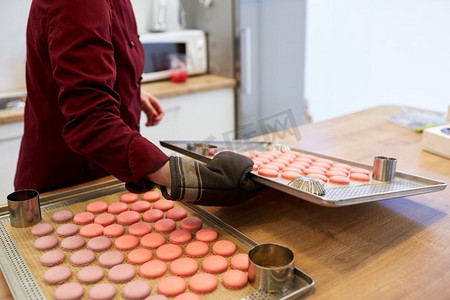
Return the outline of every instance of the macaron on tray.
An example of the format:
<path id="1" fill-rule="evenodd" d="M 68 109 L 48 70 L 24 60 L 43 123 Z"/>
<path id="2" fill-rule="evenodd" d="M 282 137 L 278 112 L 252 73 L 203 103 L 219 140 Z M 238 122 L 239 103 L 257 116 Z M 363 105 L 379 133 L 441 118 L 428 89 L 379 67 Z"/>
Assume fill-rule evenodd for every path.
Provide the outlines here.
<path id="1" fill-rule="evenodd" d="M 14 297 L 32 299 L 238 299 L 249 297 L 253 299 L 293 299 L 308 292 L 314 286 L 314 281 L 299 269 L 295 269 L 296 280 L 292 288 L 281 295 L 270 295 L 257 291 L 248 281 L 248 252 L 256 243 L 197 206 L 163 199 L 158 189 L 140 195 L 122 191 L 84 201 L 65 200 L 60 203 L 49 204 L 42 207 L 42 221 L 32 227 L 22 228 L 12 228 L 6 216 L 0 218 L 0 261 L 3 272 Z"/>
<path id="2" fill-rule="evenodd" d="M 302 199 L 322 206 L 335 207 L 357 204 L 442 190 L 446 187 L 446 183 L 396 171 L 394 180 L 387 182 L 373 179 L 373 166 L 358 163 L 298 149 L 292 149 L 284 144 L 242 140 L 223 141 L 215 141 L 208 143 L 196 141 L 161 141 L 161 145 L 195 159 L 206 162 L 222 151 L 232 151 L 248 157 L 254 162 L 251 178 L 260 183 Z"/>

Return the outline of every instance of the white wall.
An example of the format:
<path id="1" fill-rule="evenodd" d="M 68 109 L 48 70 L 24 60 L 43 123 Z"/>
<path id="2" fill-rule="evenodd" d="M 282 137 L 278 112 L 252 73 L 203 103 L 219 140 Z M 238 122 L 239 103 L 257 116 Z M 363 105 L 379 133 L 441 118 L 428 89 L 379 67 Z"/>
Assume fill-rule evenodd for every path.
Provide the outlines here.
<path id="1" fill-rule="evenodd" d="M 446 112 L 450 101 L 450 1 L 446 0 L 309 0 L 307 10 L 306 66 L 305 95 L 309 102 L 310 112 L 314 121 L 319 121 L 380 104 L 391 104 L 408 105 Z"/>
<path id="2" fill-rule="evenodd" d="M 20 91 L 25 91 L 25 83 L 26 29 L 27 21 L 31 0 L 24 0 L 12 1 L 2 0 L 0 3 L 0 96 L 13 95 Z M 138 25 L 138 29 L 140 33 L 146 32 L 151 26 L 151 22 L 152 0 L 131 0 L 134 7 Z M 178 14 L 179 0 L 167 0 L 167 30 L 176 30 L 180 29 L 178 22 Z"/>
<path id="3" fill-rule="evenodd" d="M 446 112 L 450 101 L 450 51 L 450 1 L 446 0 L 308 0 L 307 7 L 306 67 L 305 76 L 305 96 L 309 103 L 309 109 L 314 121 L 319 121 L 380 104 L 395 104 L 416 106 Z M 0 1 L 0 95 L 6 91 L 25 88 L 25 31 L 28 12 L 31 0 Z M 144 31 L 149 17 L 149 0 L 131 0 L 135 7 L 140 31 Z M 177 29 L 176 21 L 178 5 L 178 0 L 169 0 L 169 14 L 168 21 L 169 29 Z"/>
<path id="4" fill-rule="evenodd" d="M 25 38 L 27 18 L 31 0 L 8 1 L 0 1 L 0 94 L 7 91 L 25 89 Z"/>

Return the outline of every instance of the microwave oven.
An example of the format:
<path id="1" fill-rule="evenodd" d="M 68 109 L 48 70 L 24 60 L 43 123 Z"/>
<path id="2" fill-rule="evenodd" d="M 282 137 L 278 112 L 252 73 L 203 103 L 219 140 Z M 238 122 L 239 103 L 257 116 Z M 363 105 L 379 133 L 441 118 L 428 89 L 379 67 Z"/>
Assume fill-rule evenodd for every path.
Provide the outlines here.
<path id="1" fill-rule="evenodd" d="M 145 64 L 144 71 L 142 75 L 142 82 L 146 82 L 160 80 L 170 78 L 171 61 L 170 58 L 173 54 L 184 58 L 188 74 L 190 75 L 203 74 L 207 72 L 207 45 L 205 33 L 201 30 L 181 30 L 179 31 L 172 31 L 157 33 L 146 33 L 140 35 L 140 40 L 143 46 L 145 54 Z"/>

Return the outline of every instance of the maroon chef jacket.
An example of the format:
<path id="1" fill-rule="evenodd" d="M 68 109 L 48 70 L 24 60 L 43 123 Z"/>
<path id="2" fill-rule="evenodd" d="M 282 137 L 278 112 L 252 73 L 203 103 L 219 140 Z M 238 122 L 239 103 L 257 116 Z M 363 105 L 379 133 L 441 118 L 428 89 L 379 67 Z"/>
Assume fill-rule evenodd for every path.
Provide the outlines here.
<path id="1" fill-rule="evenodd" d="M 153 188 L 153 184 L 145 180 L 144 176 L 157 170 L 169 159 L 159 148 L 139 134 L 140 109 L 140 79 L 144 64 L 144 52 L 138 37 L 134 14 L 129 0 L 32 0 L 27 29 L 27 51 L 26 70 L 27 98 L 25 108 L 25 125 L 15 179 L 15 189 L 31 188 L 43 192 L 88 181 L 111 174 L 126 184 L 128 190 L 140 192 Z"/>

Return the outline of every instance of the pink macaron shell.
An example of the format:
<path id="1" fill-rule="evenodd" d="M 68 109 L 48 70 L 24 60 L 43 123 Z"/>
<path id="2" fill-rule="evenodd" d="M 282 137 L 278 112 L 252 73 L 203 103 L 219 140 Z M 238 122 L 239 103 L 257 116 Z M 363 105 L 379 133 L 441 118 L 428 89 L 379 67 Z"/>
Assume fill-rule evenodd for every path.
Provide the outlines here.
<path id="1" fill-rule="evenodd" d="M 63 252 L 59 250 L 51 250 L 44 253 L 40 256 L 40 261 L 41 265 L 48 267 L 49 267 L 57 265 L 61 263 L 65 260 L 66 256 L 65 256 L 64 252 Z"/>
<path id="2" fill-rule="evenodd" d="M 365 174 L 370 175 L 370 171 L 366 170 L 367 169 L 357 168 L 351 168 L 350 171 L 350 173 L 361 173 Z"/>
<path id="3" fill-rule="evenodd" d="M 112 300 L 116 295 L 117 291 L 116 287 L 112 284 L 108 283 L 101 283 L 94 285 L 89 291 L 89 300 Z"/>
<path id="4" fill-rule="evenodd" d="M 155 259 L 147 262 L 142 265 L 139 269 L 139 275 L 145 278 L 153 279 L 161 277 L 167 272 L 167 266 L 165 262 Z"/>
<path id="5" fill-rule="evenodd" d="M 61 241 L 60 246 L 63 250 L 74 251 L 72 250 L 77 250 L 81 248 L 85 245 L 85 240 L 81 237 L 77 235 L 73 235 L 75 236 L 70 236 L 65 238 Z"/>
<path id="6" fill-rule="evenodd" d="M 161 260 L 164 261 L 172 261 L 182 256 L 183 251 L 181 247 L 177 245 L 173 244 L 165 244 L 161 246 L 156 250 L 156 257 Z"/>
<path id="7" fill-rule="evenodd" d="M 95 223 L 91 223 L 91 224 L 84 225 L 84 226 L 80 228 L 79 234 L 84 237 L 94 237 L 103 235 L 103 233 L 104 227 L 100 224 Z"/>
<path id="8" fill-rule="evenodd" d="M 325 173 L 327 170 L 323 168 L 317 167 L 310 167 L 308 168 L 304 170 L 303 169 L 303 173 L 307 175 L 314 174 L 320 174 L 325 175 Z"/>
<path id="9" fill-rule="evenodd" d="M 191 241 L 192 237 L 190 231 L 182 229 L 178 229 L 170 233 L 169 237 L 169 241 L 172 243 L 177 244 L 183 244 L 188 242 Z"/>
<path id="10" fill-rule="evenodd" d="M 217 241 L 218 235 L 217 231 L 211 228 L 205 228 L 198 230 L 195 235 L 195 238 L 199 241 L 200 241 L 208 243 L 215 241 L 216 239 Z"/>
<path id="11" fill-rule="evenodd" d="M 166 296 L 162 295 L 151 295 L 147 297 L 143 300 L 168 300 L 168 298 Z"/>
<path id="12" fill-rule="evenodd" d="M 135 236 L 140 237 L 152 232 L 152 227 L 149 223 L 143 222 L 138 222 L 133 224 L 128 227 L 128 233 Z"/>
<path id="13" fill-rule="evenodd" d="M 333 164 L 333 167 L 342 168 L 348 170 L 349 172 L 352 167 L 350 165 L 343 163 L 337 163 Z"/>
<path id="14" fill-rule="evenodd" d="M 344 173 L 346 175 L 348 175 L 350 173 L 349 169 L 347 169 L 340 167 L 333 166 L 328 170 L 331 171 L 338 171 Z"/>
<path id="15" fill-rule="evenodd" d="M 71 223 L 65 223 L 67 224 L 63 224 L 58 227 L 57 226 L 56 233 L 57 235 L 63 237 L 71 236 L 76 234 L 79 232 L 79 228 L 78 225 Z"/>
<path id="16" fill-rule="evenodd" d="M 135 277 L 136 273 L 135 267 L 129 264 L 121 264 L 113 266 L 109 271 L 108 274 L 108 280 L 114 283 L 123 283 L 127 282 L 131 280 Z"/>
<path id="17" fill-rule="evenodd" d="M 261 167 L 260 165 L 260 169 L 270 169 L 274 170 L 279 171 L 280 169 L 285 167 L 284 165 L 280 165 L 270 162 L 270 163 L 262 165 Z"/>
<path id="18" fill-rule="evenodd" d="M 47 250 L 55 248 L 58 244 L 58 240 L 56 237 L 52 236 L 43 236 L 34 241 L 34 248 L 38 250 Z"/>
<path id="19" fill-rule="evenodd" d="M 146 281 L 142 280 L 135 280 L 137 281 L 132 281 L 128 283 L 123 287 L 122 294 L 124 298 L 125 299 L 130 300 L 143 299 L 148 296 L 149 296 L 151 292 L 151 288 L 150 284 Z"/>
<path id="20" fill-rule="evenodd" d="M 221 255 L 227 257 L 233 255 L 235 252 L 237 247 L 236 246 L 234 243 L 228 240 L 221 240 L 216 242 L 215 242 L 212 247 L 212 252 L 217 255 Z"/>
<path id="21" fill-rule="evenodd" d="M 218 255 L 210 255 L 203 260 L 202 264 L 202 268 L 205 272 L 213 274 L 218 274 L 223 272 L 227 270 L 228 268 L 228 261 L 225 257 Z"/>
<path id="22" fill-rule="evenodd" d="M 155 222 L 154 227 L 156 231 L 164 233 L 168 233 L 171 232 L 176 229 L 176 221 L 175 221 L 171 219 L 162 219 Z"/>
<path id="23" fill-rule="evenodd" d="M 177 276 L 169 276 L 162 279 L 158 282 L 157 289 L 158 293 L 159 293 L 168 297 L 174 297 L 186 291 L 187 285 L 185 279 L 182 278 Z"/>
<path id="24" fill-rule="evenodd" d="M 202 257 L 206 256 L 209 252 L 209 247 L 207 243 L 199 241 L 193 241 L 186 246 L 185 251 L 185 252 L 187 256 L 196 258 L 198 257 Z"/>
<path id="25" fill-rule="evenodd" d="M 189 281 L 189 289 L 194 292 L 197 293 L 201 294 L 205 294 L 213 292 L 217 287 L 218 285 L 218 281 L 217 277 L 211 274 L 207 273 L 199 273 L 192 276 L 192 277 Z"/>
<path id="26" fill-rule="evenodd" d="M 166 218 L 172 219 L 177 221 L 183 219 L 187 216 L 187 210 L 181 207 L 174 207 L 166 212 Z"/>
<path id="27" fill-rule="evenodd" d="M 142 247 L 149 249 L 155 249 L 159 247 L 164 244 L 165 244 L 166 240 L 166 238 L 161 234 L 156 232 L 152 232 L 142 237 L 139 242 Z"/>
<path id="28" fill-rule="evenodd" d="M 350 177 L 350 180 L 359 181 L 363 181 L 367 182 L 370 181 L 370 176 L 367 174 L 359 173 L 353 172 L 355 173 L 351 173 L 349 177 Z"/>
<path id="29" fill-rule="evenodd" d="M 335 176 L 340 176 L 347 177 L 347 173 L 339 170 L 329 170 L 324 174 L 328 177 Z"/>
<path id="30" fill-rule="evenodd" d="M 135 211 L 124 211 L 117 216 L 117 223 L 123 225 L 130 225 L 132 224 L 140 221 L 141 217 L 140 213 L 139 213 Z"/>
<path id="31" fill-rule="evenodd" d="M 151 208 L 151 204 L 149 202 L 141 200 L 140 200 L 131 204 L 131 210 L 134 211 L 140 212 L 144 212 L 150 209 Z"/>
<path id="32" fill-rule="evenodd" d="M 138 201 L 139 197 L 139 195 L 134 193 L 128 192 L 129 193 L 125 193 L 120 196 L 120 201 L 126 203 L 126 204 L 130 204 L 135 202 Z"/>
<path id="33" fill-rule="evenodd" d="M 139 241 L 137 237 L 132 235 L 123 235 L 119 237 L 114 241 L 114 247 L 119 250 L 128 251 L 126 250 L 131 250 L 137 247 L 139 243 Z"/>
<path id="34" fill-rule="evenodd" d="M 142 197 L 142 200 L 150 202 L 155 202 L 161 199 L 161 194 L 157 191 L 149 191 L 145 193 L 144 193 Z"/>
<path id="35" fill-rule="evenodd" d="M 304 162 L 308 164 L 309 165 L 311 165 L 314 160 L 309 157 L 307 157 L 302 155 L 298 157 L 294 160 L 300 162 Z"/>
<path id="36" fill-rule="evenodd" d="M 303 153 L 299 155 L 299 157 L 311 159 L 313 161 L 317 160 L 317 156 L 311 154 L 307 154 Z"/>
<path id="37" fill-rule="evenodd" d="M 174 202 L 171 200 L 161 199 L 153 203 L 153 209 L 158 209 L 164 211 L 164 212 L 169 210 L 173 208 L 174 206 Z"/>
<path id="38" fill-rule="evenodd" d="M 287 171 L 291 172 L 295 172 L 301 174 L 303 174 L 302 169 L 303 171 L 303 169 L 295 167 L 289 166 L 284 168 L 283 167 L 282 172 L 287 172 Z"/>
<path id="39" fill-rule="evenodd" d="M 148 261 L 152 259 L 152 253 L 150 250 L 143 248 L 139 248 L 133 250 L 129 252 L 127 258 L 129 263 L 132 264 L 137 265 L 141 265 Z"/>
<path id="40" fill-rule="evenodd" d="M 52 216 L 52 220 L 57 223 L 62 223 L 67 222 L 72 220 L 73 216 L 73 212 L 72 212 L 69 210 L 62 210 L 55 212 Z"/>
<path id="41" fill-rule="evenodd" d="M 77 279 L 82 283 L 87 284 L 91 284 L 96 283 L 103 279 L 105 275 L 103 268 L 102 268 L 98 266 L 87 266 L 80 270 L 77 275 Z"/>
<path id="42" fill-rule="evenodd" d="M 329 177 L 329 182 L 335 184 L 344 185 L 348 185 L 350 183 L 350 179 L 348 177 L 342 176 L 333 176 Z"/>
<path id="43" fill-rule="evenodd" d="M 108 208 L 107 212 L 112 214 L 117 215 L 128 210 L 128 206 L 126 203 L 122 202 L 114 202 L 108 206 Z"/>
<path id="44" fill-rule="evenodd" d="M 93 222 L 95 218 L 95 215 L 91 212 L 80 212 L 82 213 L 78 213 L 73 217 L 73 221 L 75 224 L 82 225 L 88 224 Z"/>
<path id="45" fill-rule="evenodd" d="M 326 175 L 322 174 L 310 173 L 312 174 L 308 174 L 308 177 L 314 178 L 319 180 L 325 183 L 328 182 L 328 177 Z"/>
<path id="46" fill-rule="evenodd" d="M 74 282 L 70 282 L 62 285 L 57 288 L 54 293 L 54 300 L 78 300 L 82 298 L 84 294 L 84 288 L 81 284 Z"/>
<path id="47" fill-rule="evenodd" d="M 173 261 L 172 262 L 170 266 L 170 271 L 173 275 L 177 276 L 186 277 L 194 275 L 197 271 L 199 267 L 198 268 L 198 264 L 195 259 L 184 257 L 183 258 L 179 258 Z"/>
<path id="48" fill-rule="evenodd" d="M 54 227 L 51 224 L 43 222 L 35 225 L 31 228 L 31 233 L 36 236 L 44 236 L 49 234 L 53 232 L 54 231 Z"/>
<path id="49" fill-rule="evenodd" d="M 198 295 L 192 292 L 185 292 L 183 293 L 178 295 L 173 299 L 176 300 L 201 300 L 201 297 Z"/>
<path id="50" fill-rule="evenodd" d="M 281 177 L 284 179 L 288 180 L 292 180 L 302 175 L 300 174 L 302 173 L 290 171 L 282 171 L 281 173 Z"/>
<path id="51" fill-rule="evenodd" d="M 162 210 L 158 209 L 150 209 L 143 213 L 143 220 L 147 222 L 155 222 L 159 220 L 164 218 L 164 213 Z"/>
<path id="52" fill-rule="evenodd" d="M 248 254 L 246 253 L 239 253 L 232 257 L 230 264 L 233 269 L 244 271 L 247 271 L 249 266 L 249 261 Z"/>
<path id="53" fill-rule="evenodd" d="M 66 266 L 62 265 L 58 265 L 60 266 L 55 266 L 50 268 L 46 270 L 43 276 L 44 282 L 51 285 L 60 284 L 61 284 L 67 281 L 72 277 L 72 273 L 71 269 Z"/>
<path id="54" fill-rule="evenodd" d="M 315 162 L 311 163 L 311 167 L 322 167 L 326 169 L 327 170 L 333 165 L 331 164 L 330 164 L 324 161 L 313 161 Z"/>
<path id="55" fill-rule="evenodd" d="M 265 177 L 278 177 L 279 171 L 274 169 L 266 168 L 261 168 L 258 170 L 258 174 Z"/>
<path id="56" fill-rule="evenodd" d="M 246 286 L 248 281 L 248 277 L 247 274 L 240 270 L 228 270 L 223 274 L 222 279 L 222 285 L 229 289 L 240 289 Z"/>
<path id="57" fill-rule="evenodd" d="M 89 203 L 86 208 L 86 211 L 91 212 L 95 214 L 106 212 L 108 208 L 108 204 L 104 201 L 94 201 L 90 203 Z"/>
<path id="58" fill-rule="evenodd" d="M 125 229 L 122 225 L 118 224 L 114 223 L 116 224 L 112 224 L 105 227 L 103 231 L 103 234 L 108 237 L 118 237 L 122 235 L 125 231 Z"/>
<path id="59" fill-rule="evenodd" d="M 327 164 L 331 166 L 334 165 L 334 161 L 330 159 L 324 158 L 316 158 L 314 162 L 316 163 L 318 162 Z"/>
<path id="60" fill-rule="evenodd" d="M 108 268 L 110 268 L 116 265 L 122 264 L 124 260 L 124 256 L 122 252 L 116 251 L 107 251 L 100 255 L 98 259 L 98 263 L 103 267 Z"/>
<path id="61" fill-rule="evenodd" d="M 180 228 L 183 229 L 190 231 L 194 231 L 198 230 L 202 227 L 203 223 L 203 222 L 199 217 L 191 216 L 193 217 L 188 217 L 181 220 L 180 224 Z"/>
<path id="62" fill-rule="evenodd" d="M 74 266 L 85 266 L 90 264 L 96 259 L 96 255 L 95 254 L 92 250 L 86 249 L 82 249 L 73 253 L 70 257 L 70 263 Z"/>
<path id="63" fill-rule="evenodd" d="M 116 219 L 116 217 L 114 214 L 105 212 L 100 214 L 95 217 L 94 222 L 103 226 L 107 226 L 112 224 L 115 223 Z"/>
<path id="64" fill-rule="evenodd" d="M 87 248 L 95 252 L 105 251 L 106 250 L 110 248 L 112 243 L 110 239 L 108 237 L 104 236 L 99 236 L 91 239 L 87 242 Z"/>

